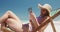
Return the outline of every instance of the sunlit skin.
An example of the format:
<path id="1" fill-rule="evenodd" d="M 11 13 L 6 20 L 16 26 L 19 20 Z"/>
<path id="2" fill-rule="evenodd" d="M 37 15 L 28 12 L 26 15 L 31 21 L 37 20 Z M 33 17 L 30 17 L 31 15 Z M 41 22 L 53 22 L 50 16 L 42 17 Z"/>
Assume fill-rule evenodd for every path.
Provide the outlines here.
<path id="1" fill-rule="evenodd" d="M 0 19 L 0 21 L 2 21 L 8 24 L 11 29 L 17 32 L 22 32 L 22 24 L 19 19 L 13 12 L 9 11 L 7 11 Z M 10 17 L 10 18 L 9 19 L 9 17 Z M 6 21 L 5 22 L 5 20 L 6 20 Z M 3 24 L 2 23 L 2 25 L 3 25 Z"/>
<path id="2" fill-rule="evenodd" d="M 43 17 L 46 13 L 46 9 L 45 8 L 41 8 L 41 14 Z"/>
<path id="3" fill-rule="evenodd" d="M 11 29 L 15 30 L 16 32 L 20 32 L 21 30 L 21 24 L 22 24 L 18 17 L 13 13 L 11 11 L 7 11 L 1 18 L 0 20 L 3 21 L 6 19 L 8 20 L 4 21 L 9 25 Z M 43 17 L 46 12 L 46 9 L 41 9 L 41 14 Z M 37 23 L 36 16 L 32 13 L 33 14 L 29 17 L 34 18 L 32 20 L 36 21 Z M 45 25 L 43 29 L 42 27 L 42 31 L 45 27 Z M 20 25 L 19 26 L 19 24 L 20 24 Z M 20 28 L 20 29 L 19 30 L 19 28 Z M 41 31 L 41 30 L 40 29 L 40 31 Z M 24 32 L 25 32 L 25 31 L 24 30 Z"/>
<path id="4" fill-rule="evenodd" d="M 27 23 L 27 27 L 23 26 L 24 25 L 20 19 L 12 12 L 11 11 L 7 11 L 0 19 L 0 21 L 3 21 L 1 22 L 3 26 L 4 25 L 6 24 L 3 24 L 3 22 L 7 23 L 7 24 L 9 27 L 10 28 L 16 32 L 25 32 L 29 31 L 29 28 Z M 1 28 L 4 29 L 4 26 Z"/>
<path id="5" fill-rule="evenodd" d="M 44 8 L 41 8 L 41 12 L 40 16 L 43 17 L 41 21 L 43 22 L 48 18 L 50 17 L 48 16 L 46 16 L 46 14 L 48 10 Z M 46 24 L 40 31 L 39 29 L 39 32 L 43 32 L 47 26 Z M 44 18 L 44 19 L 43 20 L 43 18 Z"/>

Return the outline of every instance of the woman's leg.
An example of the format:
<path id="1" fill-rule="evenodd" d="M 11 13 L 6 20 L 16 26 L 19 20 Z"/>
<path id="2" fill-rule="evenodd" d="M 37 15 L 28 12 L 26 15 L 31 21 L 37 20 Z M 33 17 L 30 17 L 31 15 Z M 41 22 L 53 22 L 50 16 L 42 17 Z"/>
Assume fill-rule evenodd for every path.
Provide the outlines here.
<path id="1" fill-rule="evenodd" d="M 22 22 L 21 21 L 13 12 L 9 11 L 9 17 L 6 22 L 10 28 L 19 32 L 20 30 L 22 32 Z"/>
<path id="2" fill-rule="evenodd" d="M 9 20 L 8 18 L 6 22 L 11 29 L 17 32 L 22 32 L 22 27 L 21 23 L 17 22 L 15 19 L 9 18 Z"/>
<path id="3" fill-rule="evenodd" d="M 0 19 L 1 27 L 1 31 L 6 32 L 4 31 L 8 32 L 8 31 L 12 32 L 12 30 L 8 30 L 6 26 L 7 26 L 5 22 L 8 18 L 9 14 L 9 11 L 7 11 Z"/>
<path id="4" fill-rule="evenodd" d="M 1 21 L 5 22 L 6 23 L 11 27 L 14 29 L 17 29 L 18 26 L 20 29 L 21 32 L 22 28 L 22 24 L 18 17 L 13 13 L 13 12 L 9 11 L 7 12 L 0 18 L 0 23 L 3 23 Z M 16 28 L 14 28 L 13 24 L 14 26 L 15 24 Z M 17 25 L 18 22 L 19 25 Z M 11 24 L 10 25 L 10 23 L 11 23 Z M 19 27 L 19 26 L 20 26 L 21 27 Z"/>
<path id="5" fill-rule="evenodd" d="M 37 20 L 36 16 L 33 12 L 31 13 L 30 14 L 30 22 L 32 26 L 32 28 L 33 30 L 37 28 L 39 25 L 38 21 Z"/>
<path id="6" fill-rule="evenodd" d="M 12 18 L 18 21 L 18 20 L 21 21 L 13 12 L 9 11 L 9 18 Z"/>
<path id="7" fill-rule="evenodd" d="M 9 11 L 7 11 L 0 19 L 0 23 L 4 22 L 8 17 L 9 13 Z"/>
<path id="8" fill-rule="evenodd" d="M 8 13 L 7 11 L 0 19 L 1 29 L 2 30 L 4 26 L 5 28 L 6 24 L 6 23 L 3 22 L 6 21 L 6 19 L 7 19 L 9 14 Z"/>

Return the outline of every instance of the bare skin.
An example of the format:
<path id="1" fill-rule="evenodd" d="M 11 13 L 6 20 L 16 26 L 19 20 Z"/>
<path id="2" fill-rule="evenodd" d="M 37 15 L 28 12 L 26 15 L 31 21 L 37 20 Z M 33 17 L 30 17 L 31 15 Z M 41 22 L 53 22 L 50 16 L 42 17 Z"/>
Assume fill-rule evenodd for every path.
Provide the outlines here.
<path id="1" fill-rule="evenodd" d="M 40 25 L 38 22 L 38 21 L 34 13 L 32 13 L 34 12 L 30 13 L 30 19 L 31 21 L 30 22 L 33 28 L 32 27 L 33 30 Z M 41 9 L 41 16 L 45 16 L 44 15 L 46 12 L 46 10 L 45 9 Z M 47 26 L 46 24 L 43 28 L 38 31 L 39 32 L 43 32 Z M 46 21 L 47 18 L 48 20 L 49 16 L 47 16 L 43 18 L 45 19 L 43 20 L 44 19 L 40 20 L 44 22 L 45 21 Z M 33 26 L 36 25 L 35 27 Z M 32 20 L 33 20 L 33 21 L 32 22 Z M 33 24 L 34 23 L 36 24 Z"/>
<path id="2" fill-rule="evenodd" d="M 9 27 L 13 30 L 17 32 L 22 32 L 23 31 L 22 28 L 22 23 L 17 16 L 10 11 L 7 11 L 0 19 L 1 24 L 3 25 L 2 22 L 3 22 L 7 23 Z"/>
<path id="3" fill-rule="evenodd" d="M 19 20 L 19 18 L 13 12 L 10 11 L 8 11 L 0 18 L 0 22 L 2 24 L 4 22 L 7 23 L 8 25 L 13 30 L 17 32 L 22 32 L 24 30 L 22 29 L 22 23 L 21 23 L 21 20 Z M 30 14 L 30 20 L 36 21 L 34 23 L 37 24 L 35 25 L 35 28 L 37 28 L 40 24 L 37 22 L 38 21 L 34 13 L 32 13 Z M 39 32 L 40 32 L 47 27 L 43 28 Z M 43 14 L 45 14 L 45 12 L 42 12 Z M 33 26 L 33 25 L 32 25 Z M 36 25 L 37 25 L 37 26 Z"/>

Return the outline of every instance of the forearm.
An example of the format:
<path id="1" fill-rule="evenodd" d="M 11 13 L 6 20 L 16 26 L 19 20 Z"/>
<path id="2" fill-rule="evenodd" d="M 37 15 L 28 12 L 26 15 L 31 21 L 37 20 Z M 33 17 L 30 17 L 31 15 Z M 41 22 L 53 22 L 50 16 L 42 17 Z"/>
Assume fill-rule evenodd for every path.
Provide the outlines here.
<path id="1" fill-rule="evenodd" d="M 36 16 L 33 12 L 31 13 L 30 14 L 30 20 L 32 20 L 32 21 L 36 28 L 37 27 L 39 26 L 39 24 L 37 20 Z"/>

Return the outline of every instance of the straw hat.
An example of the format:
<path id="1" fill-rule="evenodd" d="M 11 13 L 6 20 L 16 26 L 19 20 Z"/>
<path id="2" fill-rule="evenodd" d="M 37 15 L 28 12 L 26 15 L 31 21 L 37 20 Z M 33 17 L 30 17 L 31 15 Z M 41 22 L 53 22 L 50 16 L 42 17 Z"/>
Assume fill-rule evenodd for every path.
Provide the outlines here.
<path id="1" fill-rule="evenodd" d="M 41 5 L 42 4 L 38 4 L 38 8 L 40 9 L 41 7 L 43 9 L 44 8 L 48 10 L 50 12 L 52 9 L 51 5 L 47 4 Z"/>

